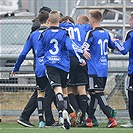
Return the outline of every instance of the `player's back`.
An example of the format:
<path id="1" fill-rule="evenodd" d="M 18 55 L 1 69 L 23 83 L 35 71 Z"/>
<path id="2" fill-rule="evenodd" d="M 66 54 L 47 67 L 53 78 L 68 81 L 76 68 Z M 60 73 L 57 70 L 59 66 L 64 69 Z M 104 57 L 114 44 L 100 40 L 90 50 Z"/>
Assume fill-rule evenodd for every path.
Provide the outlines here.
<path id="1" fill-rule="evenodd" d="M 91 59 L 86 62 L 88 62 L 87 65 L 88 63 L 89 74 L 94 74 L 98 76 L 99 77 L 107 77 L 108 73 L 108 45 L 110 41 L 110 37 L 108 32 L 99 27 L 98 27 L 93 30 L 89 32 L 88 33 L 86 37 L 87 41 L 87 42 L 90 46 L 89 49 L 90 49 L 89 51 L 91 55 Z"/>
<path id="2" fill-rule="evenodd" d="M 67 31 L 62 29 L 61 28 L 52 26 L 53 27 L 51 27 L 43 33 L 43 36 L 42 45 L 44 45 L 45 50 L 41 52 L 44 52 L 45 53 L 44 58 L 44 64 L 47 66 L 53 66 L 61 69 L 67 71 L 69 71 L 70 64 L 69 59 L 69 52 L 66 46 L 66 42 L 68 36 L 67 35 Z M 67 42 L 68 43 L 67 45 L 71 44 L 71 42 Z"/>

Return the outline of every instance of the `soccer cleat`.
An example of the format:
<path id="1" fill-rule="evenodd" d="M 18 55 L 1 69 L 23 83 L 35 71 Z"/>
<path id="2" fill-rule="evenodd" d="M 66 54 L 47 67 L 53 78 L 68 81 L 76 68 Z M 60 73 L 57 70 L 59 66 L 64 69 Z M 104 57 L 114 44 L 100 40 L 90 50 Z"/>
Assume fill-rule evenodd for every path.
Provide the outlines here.
<path id="1" fill-rule="evenodd" d="M 93 127 L 93 124 L 91 119 L 89 118 L 87 118 L 86 123 L 87 121 L 86 126 L 87 127 Z"/>
<path id="2" fill-rule="evenodd" d="M 45 124 L 42 120 L 40 123 L 39 121 L 39 128 L 45 128 Z"/>
<path id="3" fill-rule="evenodd" d="M 71 114 L 70 112 L 70 116 L 69 114 L 70 118 L 71 126 L 74 127 L 75 127 L 76 115 L 76 114 L 77 113 L 73 112 Z"/>
<path id="4" fill-rule="evenodd" d="M 63 112 L 64 125 L 64 129 L 68 129 L 66 130 L 70 129 L 71 124 L 70 123 L 68 113 L 65 109 Z"/>
<path id="5" fill-rule="evenodd" d="M 117 126 L 117 122 L 113 119 L 115 118 L 109 118 L 109 122 L 108 123 L 107 128 L 112 128 Z"/>
<path id="6" fill-rule="evenodd" d="M 133 124 L 131 123 L 127 123 L 129 124 L 120 125 L 120 127 L 127 128 L 133 128 Z"/>
<path id="7" fill-rule="evenodd" d="M 29 122 L 30 121 L 24 120 L 21 116 L 17 121 L 17 123 L 25 127 L 34 127 L 34 125 Z"/>
<path id="8" fill-rule="evenodd" d="M 82 116 L 82 111 L 80 110 L 79 109 L 76 113 L 76 120 L 75 121 L 77 126 L 80 122 L 80 120 Z"/>

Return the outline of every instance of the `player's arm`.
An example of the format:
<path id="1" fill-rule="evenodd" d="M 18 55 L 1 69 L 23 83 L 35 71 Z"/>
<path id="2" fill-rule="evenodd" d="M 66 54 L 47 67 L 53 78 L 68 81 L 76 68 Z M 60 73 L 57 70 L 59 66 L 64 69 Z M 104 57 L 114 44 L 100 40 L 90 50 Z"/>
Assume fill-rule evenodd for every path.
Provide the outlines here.
<path id="1" fill-rule="evenodd" d="M 66 44 L 66 48 L 72 52 L 73 56 L 75 56 L 78 60 L 81 65 L 85 65 L 86 64 L 84 60 L 85 59 L 82 59 L 76 50 L 75 46 L 73 46 L 72 41 L 67 35 L 66 39 L 66 43 L 64 44 Z"/>
<path id="2" fill-rule="evenodd" d="M 122 44 L 117 40 L 114 41 L 116 48 L 124 55 L 128 53 L 128 52 L 131 48 L 132 42 L 132 38 L 129 32 L 128 32 L 124 43 Z"/>
<path id="3" fill-rule="evenodd" d="M 12 76 L 15 75 L 16 72 L 18 72 L 21 65 L 26 57 L 26 56 L 31 49 L 32 48 L 31 41 L 31 37 L 29 37 L 25 44 L 23 49 L 19 56 L 18 57 L 18 58 L 15 64 L 12 72 L 11 73 Z"/>

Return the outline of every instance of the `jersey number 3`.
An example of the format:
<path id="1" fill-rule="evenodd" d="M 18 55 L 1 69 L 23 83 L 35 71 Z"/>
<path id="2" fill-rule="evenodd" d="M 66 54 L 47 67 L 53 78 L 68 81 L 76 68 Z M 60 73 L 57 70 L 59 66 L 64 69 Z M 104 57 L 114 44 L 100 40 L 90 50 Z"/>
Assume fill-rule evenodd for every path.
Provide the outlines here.
<path id="1" fill-rule="evenodd" d="M 54 50 L 49 50 L 49 51 L 52 55 L 56 55 L 59 51 L 58 45 L 58 41 L 56 39 L 52 39 L 50 42 L 50 43 L 54 43 L 54 46 L 55 50 L 53 51 Z"/>

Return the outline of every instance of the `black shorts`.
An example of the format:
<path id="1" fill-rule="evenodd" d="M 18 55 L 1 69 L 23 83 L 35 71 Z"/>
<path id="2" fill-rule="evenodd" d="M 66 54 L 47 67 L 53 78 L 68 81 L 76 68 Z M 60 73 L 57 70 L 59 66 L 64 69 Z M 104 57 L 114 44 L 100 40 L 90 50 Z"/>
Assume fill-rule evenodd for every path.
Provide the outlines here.
<path id="1" fill-rule="evenodd" d="M 127 90 L 133 91 L 133 74 L 129 74 L 128 76 L 128 80 L 127 85 L 128 86 Z"/>
<path id="2" fill-rule="evenodd" d="M 88 91 L 104 91 L 107 79 L 107 77 L 89 77 Z"/>
<path id="3" fill-rule="evenodd" d="M 46 76 L 40 77 L 38 77 L 36 76 L 37 89 L 43 92 L 43 90 L 44 92 L 48 83 L 49 82 L 47 77 Z"/>
<path id="4" fill-rule="evenodd" d="M 63 88 L 67 87 L 68 82 L 67 75 L 68 77 L 68 72 L 66 72 L 60 69 L 54 67 L 48 66 L 46 67 L 47 71 L 47 75 L 50 83 L 53 88 L 57 86 L 61 86 Z"/>
<path id="5" fill-rule="evenodd" d="M 68 85 L 71 86 L 80 86 L 88 84 L 88 79 L 87 68 L 86 64 L 85 66 L 80 66 L 78 61 L 77 58 L 71 56 L 70 59 L 70 70 L 69 77 L 69 81 Z"/>

